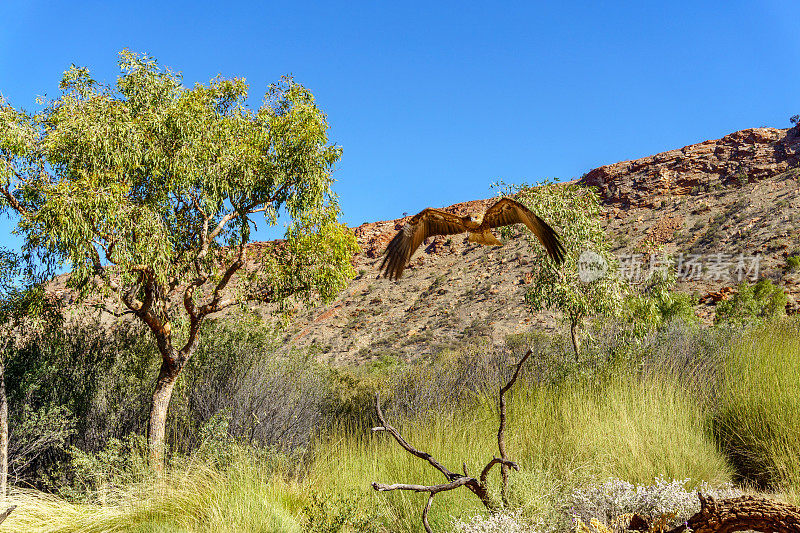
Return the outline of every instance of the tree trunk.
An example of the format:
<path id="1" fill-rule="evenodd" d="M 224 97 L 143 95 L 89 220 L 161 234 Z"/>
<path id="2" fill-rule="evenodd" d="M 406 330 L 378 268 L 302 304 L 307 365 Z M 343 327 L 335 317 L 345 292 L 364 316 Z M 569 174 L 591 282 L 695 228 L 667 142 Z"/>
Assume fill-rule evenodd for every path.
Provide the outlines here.
<path id="1" fill-rule="evenodd" d="M 148 431 L 148 443 L 151 466 L 158 472 L 163 471 L 164 463 L 166 421 L 169 405 L 175 384 L 181 369 L 175 358 L 166 356 L 163 359 L 152 401 Z"/>
<path id="2" fill-rule="evenodd" d="M 508 389 L 501 389 L 499 400 L 499 413 L 498 448 L 501 458 L 505 460 L 507 457 L 505 447 L 505 437 L 504 433 L 506 417 L 506 408 L 505 393 Z M 507 491 L 508 493 L 508 480 L 509 474 L 508 467 L 505 463 L 501 463 L 501 477 L 502 481 L 501 488 L 501 499 L 504 506 L 507 507 L 509 506 Z"/>
<path id="3" fill-rule="evenodd" d="M 4 368 L 4 361 L 0 361 L 0 501 L 5 501 L 7 494 L 8 462 L 8 439 L 9 435 L 8 412 L 8 405 L 5 385 Z"/>
<path id="4" fill-rule="evenodd" d="M 575 359 L 578 363 L 580 353 L 578 335 L 578 319 L 571 319 L 570 330 L 571 340 L 575 354 Z"/>

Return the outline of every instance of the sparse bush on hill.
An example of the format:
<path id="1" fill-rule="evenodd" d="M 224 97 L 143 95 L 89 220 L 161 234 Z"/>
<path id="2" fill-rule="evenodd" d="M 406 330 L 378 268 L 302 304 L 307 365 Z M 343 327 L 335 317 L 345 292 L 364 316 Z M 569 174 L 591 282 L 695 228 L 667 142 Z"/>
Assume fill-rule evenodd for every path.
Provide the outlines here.
<path id="1" fill-rule="evenodd" d="M 628 293 L 624 298 L 622 316 L 631 326 L 636 334 L 640 335 L 663 326 L 667 321 L 680 320 L 690 324 L 698 324 L 698 319 L 694 312 L 694 306 L 696 302 L 690 295 L 678 292 L 674 289 L 676 280 L 674 272 L 666 272 L 656 271 L 638 287 L 630 287 Z"/>
<path id="2" fill-rule="evenodd" d="M 559 265 L 546 259 L 537 245 L 533 247 L 538 258 L 528 292 L 524 298 L 533 311 L 546 310 L 559 310 L 570 327 L 570 335 L 576 360 L 580 359 L 581 346 L 580 333 L 585 319 L 596 316 L 615 316 L 619 314 L 625 289 L 623 281 L 619 275 L 617 262 L 611 251 L 610 244 L 600 223 L 601 206 L 599 196 L 595 189 L 582 187 L 576 184 L 546 182 L 537 186 L 498 184 L 500 192 L 505 195 L 511 195 L 554 227 L 567 251 L 564 262 Z M 590 253 L 593 260 L 604 265 L 606 269 L 594 277 L 594 272 L 583 272 L 581 263 L 585 253 Z"/>
<path id="3" fill-rule="evenodd" d="M 787 257 L 787 267 L 790 272 L 796 272 L 800 271 L 800 254 L 794 254 Z"/>
<path id="4" fill-rule="evenodd" d="M 774 285 L 770 279 L 763 279 L 752 285 L 746 281 L 739 285 L 735 294 L 730 299 L 721 301 L 717 304 L 714 324 L 744 325 L 772 320 L 784 316 L 787 297 L 782 287 Z"/>

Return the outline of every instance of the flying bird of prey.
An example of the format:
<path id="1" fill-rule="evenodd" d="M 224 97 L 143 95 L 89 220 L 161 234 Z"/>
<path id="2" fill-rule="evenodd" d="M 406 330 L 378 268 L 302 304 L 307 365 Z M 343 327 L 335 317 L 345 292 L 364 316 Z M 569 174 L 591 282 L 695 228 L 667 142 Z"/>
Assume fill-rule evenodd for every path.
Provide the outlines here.
<path id="1" fill-rule="evenodd" d="M 486 245 L 503 245 L 494 235 L 490 229 L 523 222 L 536 236 L 545 248 L 549 256 L 558 263 L 563 262 L 564 250 L 556 232 L 545 222 L 522 204 L 509 198 L 502 198 L 488 209 L 481 217 L 468 216 L 462 217 L 437 209 L 427 208 L 410 219 L 399 231 L 387 246 L 384 259 L 378 270 L 383 271 L 385 277 L 399 279 L 415 251 L 427 237 L 438 235 L 448 235 L 469 232 L 468 241 Z"/>

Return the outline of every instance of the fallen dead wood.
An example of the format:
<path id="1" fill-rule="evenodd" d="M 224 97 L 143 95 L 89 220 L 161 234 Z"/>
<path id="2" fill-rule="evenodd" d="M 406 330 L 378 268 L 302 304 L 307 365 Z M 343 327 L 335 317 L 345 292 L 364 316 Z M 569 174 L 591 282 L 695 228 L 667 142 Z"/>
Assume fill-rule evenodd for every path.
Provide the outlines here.
<path id="1" fill-rule="evenodd" d="M 417 492 L 429 492 L 429 497 L 422 513 L 422 522 L 427 533 L 432 533 L 428 520 L 428 515 L 435 495 L 440 492 L 452 490 L 464 486 L 476 495 L 487 509 L 494 512 L 507 503 L 508 467 L 518 471 L 520 466 L 507 458 L 505 448 L 506 402 L 505 395 L 516 381 L 523 365 L 533 352 L 529 349 L 516 365 L 513 375 L 506 385 L 500 389 L 499 406 L 500 416 L 498 434 L 498 445 L 500 457 L 493 457 L 482 470 L 478 479 L 470 476 L 465 463 L 462 463 L 463 475 L 452 472 L 428 453 L 418 450 L 404 439 L 398 430 L 387 423 L 381 409 L 379 399 L 376 395 L 376 410 L 378 418 L 382 425 L 371 429 L 375 432 L 387 432 L 407 451 L 413 455 L 426 461 L 445 476 L 447 483 L 437 485 L 393 484 L 372 483 L 372 487 L 377 491 L 407 490 Z M 502 505 L 493 500 L 488 492 L 488 476 L 493 466 L 498 464 L 502 467 Z"/>
<path id="2" fill-rule="evenodd" d="M 766 533 L 800 533 L 800 507 L 794 506 L 759 496 L 744 496 L 716 501 L 710 496 L 704 496 L 698 493 L 702 509 L 690 518 L 686 523 L 671 530 L 667 533 L 680 533 L 690 530 L 694 533 L 730 533 L 740 531 L 754 531 Z M 635 528 L 631 522 L 629 529 L 643 531 L 649 530 L 638 515 L 633 517 L 640 520 Z"/>

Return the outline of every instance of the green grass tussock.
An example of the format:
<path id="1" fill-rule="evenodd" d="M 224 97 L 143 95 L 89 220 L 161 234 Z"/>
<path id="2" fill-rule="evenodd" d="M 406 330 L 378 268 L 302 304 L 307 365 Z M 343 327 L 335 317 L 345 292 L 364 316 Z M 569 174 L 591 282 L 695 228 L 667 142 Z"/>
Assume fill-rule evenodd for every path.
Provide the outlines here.
<path id="1" fill-rule="evenodd" d="M 523 472 L 512 474 L 511 498 L 531 516 L 556 514 L 552 501 L 576 485 L 611 477 L 645 483 L 661 477 L 721 483 L 731 480 L 732 470 L 716 446 L 699 407 L 686 392 L 665 378 L 641 377 L 625 369 L 616 369 L 603 376 L 579 376 L 554 385 L 524 383 L 515 389 L 507 431 L 509 457 L 519 462 Z M 308 484 L 342 494 L 371 493 L 370 482 L 442 483 L 441 475 L 424 462 L 403 451 L 387 434 L 370 434 L 368 430 L 340 427 L 317 444 Z M 497 452 L 496 435 L 497 421 L 496 395 L 486 395 L 451 412 L 436 412 L 402 424 L 401 433 L 417 448 L 428 452 L 452 470 L 458 470 L 463 461 L 474 476 Z M 383 520 L 391 531 L 417 531 L 424 495 L 397 492 L 376 494 L 380 500 Z M 430 517 L 433 527 L 444 528 L 454 517 L 465 518 L 483 510 L 480 504 L 468 490 L 437 494 Z"/>
<path id="2" fill-rule="evenodd" d="M 535 469 L 555 472 L 562 479 L 595 480 L 613 477 L 636 483 L 649 483 L 657 476 L 679 479 L 685 477 L 712 482 L 723 482 L 730 479 L 731 471 L 716 446 L 704 420 L 704 414 L 690 395 L 673 382 L 661 376 L 640 376 L 626 369 L 616 369 L 602 376 L 580 376 L 555 385 L 523 388 L 514 400 L 518 402 L 510 423 L 513 445 L 522 461 Z"/>
<path id="3" fill-rule="evenodd" d="M 800 495 L 800 433 L 797 428 L 800 417 L 800 323 L 795 321 L 761 328 L 735 345 L 727 356 L 718 408 L 714 418 L 715 430 L 721 444 L 736 466 L 739 476 L 764 488 L 792 493 L 797 502 Z"/>
<path id="4" fill-rule="evenodd" d="M 36 491 L 22 491 L 11 494 L 10 502 L 19 506 L 4 523 L 3 530 L 12 533 L 30 533 L 71 532 L 92 533 L 129 531 L 138 532 L 212 532 L 216 533 L 253 532 L 301 532 L 302 528 L 298 518 L 307 502 L 305 491 L 296 484 L 263 472 L 259 465 L 243 460 L 239 460 L 223 471 L 205 466 L 193 466 L 182 473 L 173 472 L 159 482 L 144 483 L 127 487 L 107 496 L 113 503 L 86 502 L 76 503 Z"/>
<path id="5" fill-rule="evenodd" d="M 159 479 L 136 461 L 122 461 L 123 449 L 74 455 L 75 475 L 86 481 L 74 494 L 63 490 L 61 498 L 34 491 L 13 491 L 10 501 L 19 506 L 2 526 L 10 532 L 308 532 L 387 531 L 409 533 L 422 531 L 420 516 L 427 495 L 402 491 L 376 493 L 371 482 L 435 484 L 445 481 L 429 464 L 407 453 L 386 433 L 369 431 L 375 416 L 369 395 L 378 389 L 387 400 L 385 416 L 416 448 L 430 453 L 453 471 L 461 471 L 463 462 L 473 477 L 497 453 L 497 391 L 513 354 L 491 359 L 485 347 L 468 352 L 451 351 L 427 366 L 395 369 L 397 382 L 369 372 L 363 383 L 355 372 L 339 384 L 353 393 L 337 403 L 323 381 L 313 391 L 336 409 L 319 432 L 290 454 L 232 439 L 230 426 L 221 414 L 199 430 L 198 445 L 188 456 L 176 455 L 167 474 Z M 542 361 L 534 361 L 508 396 L 507 452 L 522 468 L 510 476 L 510 499 L 519 522 L 547 525 L 547 531 L 570 531 L 569 506 L 577 494 L 595 495 L 606 483 L 636 492 L 636 486 L 672 487 L 664 500 L 694 503 L 694 487 L 719 487 L 733 480 L 788 495 L 789 499 L 800 502 L 800 438 L 795 421 L 800 420 L 800 322 L 785 321 L 761 326 L 746 335 L 712 337 L 693 329 L 670 330 L 641 344 L 631 344 L 619 358 L 597 357 L 592 364 L 552 366 L 541 372 L 537 364 L 559 358 L 542 347 Z M 471 491 L 460 489 L 436 495 L 429 517 L 433 530 L 450 531 L 457 520 L 467 523 L 486 512 Z M 492 472 L 492 489 L 499 500 L 499 471 Z M 309 420 L 328 403 L 320 402 L 308 411 Z M 679 500 L 670 496 L 680 487 Z"/>

